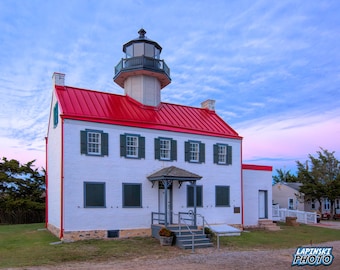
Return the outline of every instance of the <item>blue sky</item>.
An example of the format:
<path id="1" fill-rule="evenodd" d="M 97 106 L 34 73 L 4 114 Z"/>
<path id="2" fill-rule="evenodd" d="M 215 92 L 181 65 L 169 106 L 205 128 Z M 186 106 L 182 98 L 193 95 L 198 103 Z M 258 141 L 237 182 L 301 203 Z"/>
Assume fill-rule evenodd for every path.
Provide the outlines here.
<path id="1" fill-rule="evenodd" d="M 208 1 L 98 0 L 20 0 L 0 0 L 0 156 L 17 159 L 23 163 L 35 159 L 38 167 L 45 166 L 45 142 L 51 98 L 53 71 L 65 73 L 67 85 L 121 94 L 123 90 L 112 81 L 115 66 L 123 56 L 122 45 L 138 36 L 137 32 L 142 26 L 147 32 L 147 37 L 158 42 L 163 48 L 161 56 L 171 69 L 172 83 L 162 90 L 162 101 L 200 107 L 200 103 L 208 98 L 216 100 L 216 112 L 243 137 L 243 158 L 245 163 L 275 166 L 273 168 L 296 171 L 296 160 L 305 161 L 321 147 L 334 152 L 340 157 L 340 1 L 335 0 L 320 1 L 222 0 Z"/>

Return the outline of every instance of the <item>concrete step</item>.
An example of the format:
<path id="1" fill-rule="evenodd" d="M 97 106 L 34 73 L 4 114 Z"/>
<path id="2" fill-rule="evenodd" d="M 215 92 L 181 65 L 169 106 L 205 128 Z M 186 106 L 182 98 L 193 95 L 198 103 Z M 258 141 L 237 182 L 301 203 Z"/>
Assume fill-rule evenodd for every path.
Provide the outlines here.
<path id="1" fill-rule="evenodd" d="M 266 230 L 272 231 L 276 231 L 280 230 L 280 227 L 276 225 L 278 224 L 276 223 L 275 223 L 271 220 L 259 220 L 258 223 L 260 228 L 262 228 Z"/>

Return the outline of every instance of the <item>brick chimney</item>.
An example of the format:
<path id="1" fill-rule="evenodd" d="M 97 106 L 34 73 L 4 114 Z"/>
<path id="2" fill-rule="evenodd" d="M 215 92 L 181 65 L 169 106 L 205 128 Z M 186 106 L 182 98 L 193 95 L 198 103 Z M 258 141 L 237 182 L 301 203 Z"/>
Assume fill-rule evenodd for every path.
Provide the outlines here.
<path id="1" fill-rule="evenodd" d="M 54 87 L 56 85 L 60 86 L 64 86 L 65 84 L 65 74 L 56 72 L 54 72 L 52 78 L 52 82 Z"/>
<path id="2" fill-rule="evenodd" d="M 209 99 L 201 103 L 201 108 L 207 109 L 210 110 L 215 111 L 215 100 L 213 100 Z"/>

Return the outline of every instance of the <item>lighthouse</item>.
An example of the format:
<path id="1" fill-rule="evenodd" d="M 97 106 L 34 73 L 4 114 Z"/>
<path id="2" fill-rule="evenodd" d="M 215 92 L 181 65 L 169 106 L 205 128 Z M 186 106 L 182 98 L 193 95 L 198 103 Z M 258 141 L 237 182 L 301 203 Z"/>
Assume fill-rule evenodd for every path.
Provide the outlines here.
<path id="1" fill-rule="evenodd" d="M 157 107 L 161 101 L 161 90 L 171 82 L 170 74 L 170 70 L 165 61 L 160 59 L 162 48 L 158 43 L 150 39 L 145 36 L 146 32 L 143 28 L 138 31 L 139 36 L 123 45 L 123 51 L 125 55 L 115 67 L 115 73 L 113 78 L 114 82 L 124 89 L 124 93 L 128 96 L 143 104 L 143 105 Z"/>

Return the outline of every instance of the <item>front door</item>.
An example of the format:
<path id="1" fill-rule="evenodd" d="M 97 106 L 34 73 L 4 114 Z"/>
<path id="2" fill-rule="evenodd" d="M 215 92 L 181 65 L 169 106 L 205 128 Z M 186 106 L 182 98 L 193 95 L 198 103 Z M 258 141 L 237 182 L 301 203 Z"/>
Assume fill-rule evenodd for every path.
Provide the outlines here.
<path id="1" fill-rule="evenodd" d="M 258 203 L 259 215 L 259 219 L 263 219 L 268 218 L 267 195 L 267 191 L 263 190 L 259 190 Z"/>
<path id="2" fill-rule="evenodd" d="M 159 212 L 162 213 L 167 213 L 167 221 L 170 225 L 172 222 L 172 191 L 172 186 L 171 186 L 166 189 L 162 186 L 160 184 L 159 191 Z"/>

